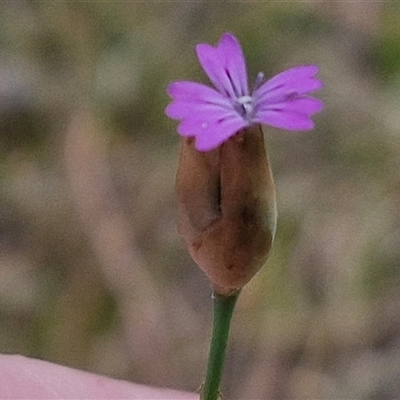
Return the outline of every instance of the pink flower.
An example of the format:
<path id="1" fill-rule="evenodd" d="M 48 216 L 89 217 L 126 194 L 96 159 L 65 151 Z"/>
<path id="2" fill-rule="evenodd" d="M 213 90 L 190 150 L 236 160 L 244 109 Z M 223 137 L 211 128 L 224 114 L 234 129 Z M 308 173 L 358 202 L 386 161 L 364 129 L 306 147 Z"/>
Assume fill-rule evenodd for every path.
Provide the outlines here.
<path id="1" fill-rule="evenodd" d="M 178 133 L 184 137 L 196 137 L 195 148 L 200 151 L 208 151 L 216 148 L 243 128 L 259 123 L 283 129 L 295 131 L 313 129 L 314 125 L 311 116 L 323 109 L 323 102 L 307 95 L 322 88 L 322 82 L 314 77 L 318 72 L 318 67 L 313 65 L 300 66 L 289 69 L 263 83 L 263 73 L 258 74 L 254 89 L 250 92 L 248 84 L 246 66 L 242 50 L 239 42 L 233 34 L 224 33 L 216 47 L 206 44 L 200 44 L 195 47 L 199 61 L 203 69 L 217 90 L 199 83 L 187 81 L 179 81 L 171 83 L 168 87 L 167 92 L 173 100 L 166 109 L 167 116 L 181 121 L 178 127 Z"/>

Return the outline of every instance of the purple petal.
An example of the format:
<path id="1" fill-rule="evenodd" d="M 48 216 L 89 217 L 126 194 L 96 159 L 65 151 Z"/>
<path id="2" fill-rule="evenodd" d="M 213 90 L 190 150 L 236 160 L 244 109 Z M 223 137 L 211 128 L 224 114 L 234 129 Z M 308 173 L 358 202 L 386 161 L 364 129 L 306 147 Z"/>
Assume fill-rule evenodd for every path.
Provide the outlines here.
<path id="1" fill-rule="evenodd" d="M 195 145 L 196 149 L 200 151 L 208 151 L 212 150 L 216 148 L 228 139 L 233 136 L 241 129 L 247 125 L 247 122 L 240 118 L 236 116 L 233 118 L 218 120 L 213 122 L 209 126 L 202 134 L 196 136 L 196 140 Z"/>
<path id="2" fill-rule="evenodd" d="M 286 111 L 271 109 L 267 109 L 259 112 L 253 122 L 258 122 L 269 125 L 273 127 L 289 130 L 295 131 L 304 130 L 310 130 L 314 128 L 314 124 L 310 117 L 306 114 L 303 114 L 291 111 Z"/>
<path id="3" fill-rule="evenodd" d="M 169 117 L 182 120 L 177 129 L 179 134 L 184 137 L 196 137 L 196 148 L 200 151 L 207 151 L 217 147 L 227 139 L 247 124 L 247 123 L 234 109 L 230 100 L 222 95 L 218 92 L 206 86 L 192 82 L 183 81 L 170 84 L 167 90 L 169 95 L 173 98 L 172 103 L 168 105 L 165 111 Z"/>
<path id="4" fill-rule="evenodd" d="M 225 98 L 217 91 L 205 85 L 196 82 L 186 81 L 178 81 L 172 83 L 168 85 L 167 90 L 168 95 L 172 98 L 176 100 L 199 101 L 208 102 L 218 104 L 229 104 L 229 101 Z"/>
<path id="5" fill-rule="evenodd" d="M 229 33 L 225 33 L 221 38 L 219 44 L 219 49 L 224 66 L 230 77 L 233 83 L 234 88 L 236 88 L 238 97 L 248 95 L 249 95 L 246 65 L 244 55 L 240 44 L 237 38 L 233 35 Z"/>
<path id="6" fill-rule="evenodd" d="M 193 115 L 201 113 L 202 114 L 213 113 L 214 110 L 219 110 L 219 112 L 228 111 L 232 112 L 233 110 L 232 106 L 228 103 L 225 107 L 217 104 L 192 101 L 182 101 L 178 100 L 172 102 L 166 107 L 165 112 L 167 116 L 173 119 L 184 119 Z"/>
<path id="7" fill-rule="evenodd" d="M 293 67 L 281 72 L 267 81 L 273 84 L 278 84 L 283 83 L 288 80 L 293 81 L 297 79 L 311 78 L 315 76 L 319 71 L 318 66 L 314 65 L 305 65 Z"/>
<path id="8" fill-rule="evenodd" d="M 275 103 L 262 105 L 261 104 L 257 110 L 256 115 L 260 112 L 267 111 L 280 111 L 284 112 L 304 114 L 309 116 L 318 112 L 322 110 L 324 106 L 322 101 L 311 97 L 299 97 L 285 100 L 280 103 Z"/>
<path id="9" fill-rule="evenodd" d="M 269 102 L 267 103 L 278 102 L 295 95 L 303 95 L 308 94 L 320 89 L 323 86 L 321 81 L 313 77 L 318 73 L 318 66 L 301 66 L 299 67 L 295 67 L 282 72 L 266 82 L 253 92 L 256 103 Z"/>
<path id="10" fill-rule="evenodd" d="M 178 126 L 177 130 L 180 135 L 185 137 L 190 136 L 195 136 L 202 135 L 209 130 L 210 126 L 216 126 L 219 122 L 234 119 L 245 123 L 245 121 L 241 118 L 232 110 L 225 110 L 218 108 L 213 108 L 215 109 L 204 112 L 197 112 L 193 113 L 182 121 Z"/>
<path id="11" fill-rule="evenodd" d="M 196 46 L 196 50 L 199 61 L 203 69 L 216 88 L 222 93 L 231 98 L 236 98 L 241 96 L 248 95 L 247 75 L 245 61 L 241 47 L 235 36 L 229 33 L 224 33 L 216 47 L 206 44 L 200 44 Z"/>
<path id="12" fill-rule="evenodd" d="M 205 73 L 206 73 L 210 80 L 219 91 L 229 97 L 233 98 L 234 92 L 230 81 L 222 65 L 222 63 L 218 54 L 218 50 L 212 46 L 207 44 L 198 44 L 196 47 L 196 52 L 200 63 Z"/>
<path id="13" fill-rule="evenodd" d="M 232 110 L 232 106 L 229 100 L 213 89 L 201 84 L 193 82 L 181 81 L 183 82 L 175 82 L 169 85 L 167 91 L 174 101 L 168 105 L 165 111 L 166 115 L 174 119 L 182 119 L 199 112 L 205 112 L 209 110 L 213 110 L 216 107 L 223 110 Z"/>

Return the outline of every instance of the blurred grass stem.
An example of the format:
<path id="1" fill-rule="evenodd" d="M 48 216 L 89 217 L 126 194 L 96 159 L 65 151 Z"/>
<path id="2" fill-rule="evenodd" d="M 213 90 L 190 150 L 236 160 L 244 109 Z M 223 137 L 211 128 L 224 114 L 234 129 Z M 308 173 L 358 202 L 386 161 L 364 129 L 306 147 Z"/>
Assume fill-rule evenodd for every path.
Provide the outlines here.
<path id="1" fill-rule="evenodd" d="M 213 294 L 213 306 L 214 310 L 213 315 L 213 324 L 211 342 L 205 382 L 202 389 L 201 400 L 217 400 L 220 398 L 219 394 L 219 390 L 224 362 L 227 344 L 229 336 L 230 326 L 232 316 L 239 293 L 238 291 L 234 294 L 229 296 L 220 295 L 216 293 Z"/>

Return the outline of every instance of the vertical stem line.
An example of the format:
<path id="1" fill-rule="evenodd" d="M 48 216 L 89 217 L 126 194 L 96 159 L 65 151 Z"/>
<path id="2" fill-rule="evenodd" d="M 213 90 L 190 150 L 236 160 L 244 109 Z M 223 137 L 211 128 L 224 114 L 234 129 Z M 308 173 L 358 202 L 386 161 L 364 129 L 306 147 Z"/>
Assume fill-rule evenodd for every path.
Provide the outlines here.
<path id="1" fill-rule="evenodd" d="M 230 326 L 231 320 L 236 302 L 239 295 L 239 291 L 233 295 L 225 296 L 214 293 L 213 298 L 213 324 L 211 342 L 205 381 L 202 389 L 201 400 L 219 400 L 219 390 L 224 362 L 227 344 L 229 336 Z"/>

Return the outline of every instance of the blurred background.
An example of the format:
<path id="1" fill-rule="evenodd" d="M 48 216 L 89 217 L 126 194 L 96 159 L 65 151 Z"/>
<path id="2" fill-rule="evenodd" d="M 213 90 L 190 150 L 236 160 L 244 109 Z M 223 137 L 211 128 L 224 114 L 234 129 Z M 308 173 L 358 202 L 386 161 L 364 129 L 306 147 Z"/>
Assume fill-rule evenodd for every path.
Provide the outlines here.
<path id="1" fill-rule="evenodd" d="M 260 70 L 268 77 L 297 64 L 318 64 L 326 87 L 316 95 L 326 103 L 325 111 L 315 117 L 316 129 L 306 134 L 264 129 L 277 186 L 279 220 L 276 242 L 267 265 L 243 291 L 235 313 L 222 390 L 227 399 L 400 399 L 400 23 L 400 2 L 305 1 L 301 2 L 215 2 L 21 1 L 1 1 L 0 8 L 0 353 L 18 353 L 141 383 L 193 391 L 200 387 L 205 369 L 212 318 L 209 281 L 191 261 L 176 230 L 176 206 L 174 180 L 179 144 L 175 121 L 168 120 L 163 113 L 168 100 L 165 90 L 169 81 L 182 79 L 208 82 L 195 57 L 194 46 L 200 42 L 216 43 L 223 31 L 235 32 L 244 47 L 251 82 Z"/>

